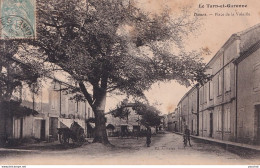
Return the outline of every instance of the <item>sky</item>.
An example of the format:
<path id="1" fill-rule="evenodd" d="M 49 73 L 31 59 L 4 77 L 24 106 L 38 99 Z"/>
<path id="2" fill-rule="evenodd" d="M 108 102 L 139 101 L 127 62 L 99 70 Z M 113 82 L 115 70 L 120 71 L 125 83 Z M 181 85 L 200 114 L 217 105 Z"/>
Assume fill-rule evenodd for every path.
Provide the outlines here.
<path id="1" fill-rule="evenodd" d="M 217 52 L 229 38 L 233 34 L 242 31 L 259 23 L 260 23 L 260 0 L 139 0 L 136 4 L 141 8 L 152 13 L 159 13 L 168 8 L 170 10 L 173 17 L 178 15 L 183 7 L 189 7 L 192 15 L 194 16 L 194 13 L 201 14 L 206 14 L 206 16 L 199 16 L 200 26 L 195 34 L 189 34 L 186 45 L 188 49 L 198 50 L 202 48 L 206 48 L 210 50 L 211 54 L 203 57 L 206 64 Z M 174 81 L 166 83 L 159 82 L 153 85 L 149 91 L 145 92 L 145 94 L 150 104 L 157 104 L 157 108 L 164 114 L 174 111 L 178 103 L 185 93 L 190 89 L 180 85 Z M 106 111 L 113 108 L 124 96 L 110 96 L 107 98 Z M 242 5 L 248 5 L 244 8 L 210 8 L 210 5 L 223 5 L 221 4 Z M 201 8 L 198 8 L 200 4 Z M 205 8 L 202 8 L 203 4 Z"/>

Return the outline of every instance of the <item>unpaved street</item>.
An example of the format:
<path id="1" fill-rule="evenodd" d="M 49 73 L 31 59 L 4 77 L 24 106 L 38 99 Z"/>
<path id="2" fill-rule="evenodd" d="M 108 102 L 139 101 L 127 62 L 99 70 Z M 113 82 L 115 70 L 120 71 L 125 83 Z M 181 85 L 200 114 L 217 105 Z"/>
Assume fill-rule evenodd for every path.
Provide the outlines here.
<path id="1" fill-rule="evenodd" d="M 76 164 L 260 164 L 260 158 L 258 153 L 258 155 L 251 152 L 237 151 L 231 152 L 220 146 L 208 144 L 202 142 L 191 140 L 192 147 L 183 147 L 182 137 L 183 136 L 171 133 L 166 133 L 162 134 L 158 134 L 152 137 L 152 142 L 151 147 L 145 147 L 145 138 L 133 139 L 135 138 L 127 138 L 123 139 L 119 138 L 111 138 L 110 141 L 116 147 L 106 147 L 100 144 L 86 144 L 80 147 L 63 148 L 61 145 L 57 144 L 42 146 L 28 146 L 18 150 L 0 150 L 1 158 L 0 160 L 1 164 Z"/>

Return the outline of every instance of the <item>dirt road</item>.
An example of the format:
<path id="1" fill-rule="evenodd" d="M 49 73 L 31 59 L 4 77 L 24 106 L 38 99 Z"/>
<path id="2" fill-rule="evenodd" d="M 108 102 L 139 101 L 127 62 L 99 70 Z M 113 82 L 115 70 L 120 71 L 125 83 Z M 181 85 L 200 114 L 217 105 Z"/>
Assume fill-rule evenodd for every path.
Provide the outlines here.
<path id="1" fill-rule="evenodd" d="M 260 164 L 260 157 L 253 154 L 249 155 L 243 155 L 243 156 L 230 152 L 219 146 L 204 143 L 196 141 L 191 141 L 193 147 L 183 147 L 182 136 L 171 133 L 167 133 L 163 134 L 158 134 L 152 137 L 151 147 L 145 147 L 145 138 L 141 138 L 137 139 L 131 138 L 122 139 L 118 138 L 111 138 L 110 141 L 116 147 L 107 147 L 100 144 L 86 144 L 80 147 L 74 148 L 61 148 L 60 144 L 55 144 L 51 148 L 47 146 L 35 147 L 28 147 L 24 149 L 18 149 L 21 151 L 9 151 L 0 150 L 0 164 L 26 164 L 24 165 L 32 164 L 102 164 L 133 164 L 131 165 L 140 164 L 214 164 L 245 164 L 249 165 L 256 164 Z"/>

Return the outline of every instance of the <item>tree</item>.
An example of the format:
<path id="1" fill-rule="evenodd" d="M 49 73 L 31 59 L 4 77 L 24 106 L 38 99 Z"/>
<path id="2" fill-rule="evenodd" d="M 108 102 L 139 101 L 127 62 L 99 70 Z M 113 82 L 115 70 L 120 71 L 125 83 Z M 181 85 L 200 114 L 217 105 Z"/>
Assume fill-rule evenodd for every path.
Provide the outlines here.
<path id="1" fill-rule="evenodd" d="M 204 76 L 204 65 L 201 61 L 198 53 L 191 52 L 189 53 L 182 52 L 177 55 L 171 53 L 165 44 L 174 43 L 179 50 L 184 51 L 183 44 L 183 40 L 188 34 L 196 29 L 196 20 L 191 19 L 186 11 L 181 15 L 174 18 L 170 17 L 167 10 L 161 14 L 156 15 L 152 15 L 143 11 L 135 6 L 131 1 L 107 0 L 42 0 L 37 2 L 38 9 L 37 40 L 27 40 L 27 45 L 31 45 L 39 49 L 37 51 L 44 54 L 38 59 L 54 64 L 62 70 L 69 74 L 78 85 L 82 94 L 83 94 L 95 113 L 95 137 L 93 142 L 97 142 L 109 144 L 106 132 L 105 117 L 104 113 L 107 93 L 118 91 L 122 93 L 135 96 L 144 97 L 143 91 L 148 90 L 152 84 L 159 81 L 176 80 L 182 84 L 188 85 L 192 82 L 201 80 Z M 39 56 L 41 54 L 31 54 Z"/>
<path id="2" fill-rule="evenodd" d="M 160 113 L 160 111 L 153 106 L 152 106 L 148 104 L 144 104 L 140 102 L 136 102 L 134 107 L 133 108 L 136 112 L 137 114 L 142 116 L 141 120 L 140 121 L 141 124 L 147 127 L 158 127 L 161 123 L 162 116 L 161 118 Z"/>
<path id="3" fill-rule="evenodd" d="M 38 84 L 38 79 L 42 76 L 44 71 L 39 67 L 43 67 L 42 66 L 38 61 L 25 61 L 25 59 L 22 63 L 19 59 L 16 58 L 16 53 L 17 55 L 20 45 L 20 41 L 12 40 L 5 40 L 7 41 L 2 40 L 1 42 L 0 40 L 0 102 L 6 101 L 10 101 L 11 98 L 14 91 L 19 91 L 24 83 L 28 84 L 32 91 L 35 93 L 37 92 Z M 20 60 L 23 56 L 24 55 L 20 55 Z"/>
<path id="4" fill-rule="evenodd" d="M 137 114 L 141 116 L 140 123 L 142 125 L 146 127 L 156 127 L 160 125 L 162 117 L 160 115 L 160 111 L 153 106 L 149 105 L 150 104 L 139 102 L 141 101 L 137 101 L 134 103 L 121 103 L 113 110 L 108 113 L 110 113 L 115 117 L 120 117 L 118 118 L 126 119 L 130 113 L 129 107 L 130 108 L 132 108 L 135 112 Z"/>

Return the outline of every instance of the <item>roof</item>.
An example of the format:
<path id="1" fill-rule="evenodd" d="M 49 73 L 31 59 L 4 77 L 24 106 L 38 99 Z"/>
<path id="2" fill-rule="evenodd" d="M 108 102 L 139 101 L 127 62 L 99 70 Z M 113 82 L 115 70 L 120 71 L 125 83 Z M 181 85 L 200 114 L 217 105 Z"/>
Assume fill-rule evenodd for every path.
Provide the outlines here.
<path id="1" fill-rule="evenodd" d="M 178 103 L 178 105 L 182 102 L 185 97 L 186 99 L 186 96 L 190 94 L 194 89 L 198 87 L 198 84 L 195 85 L 186 93 L 185 94 Z"/>

